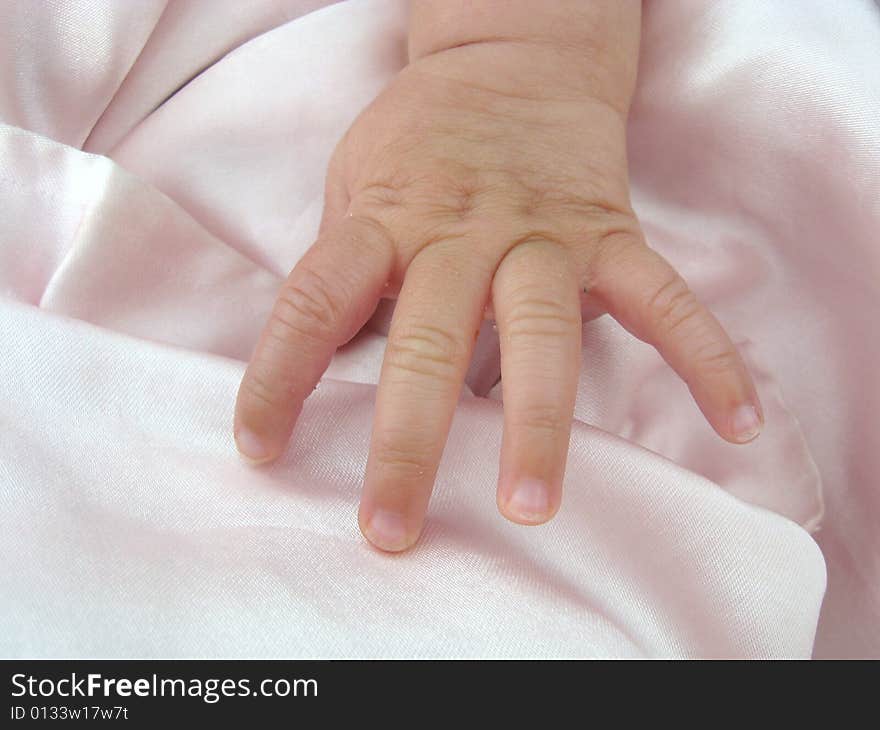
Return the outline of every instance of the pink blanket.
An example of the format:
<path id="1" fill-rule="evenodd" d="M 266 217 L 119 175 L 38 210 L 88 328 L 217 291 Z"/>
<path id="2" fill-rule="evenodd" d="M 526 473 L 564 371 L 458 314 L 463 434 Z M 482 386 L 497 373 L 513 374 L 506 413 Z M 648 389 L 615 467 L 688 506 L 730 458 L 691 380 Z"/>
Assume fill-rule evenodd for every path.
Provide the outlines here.
<path id="1" fill-rule="evenodd" d="M 497 339 L 485 326 L 452 429 L 422 542 L 410 553 L 392 557 L 369 549 L 359 534 L 355 517 L 391 303 L 340 353 L 306 407 L 286 457 L 268 469 L 248 468 L 232 447 L 231 422 L 235 390 L 279 282 L 316 236 L 326 161 L 347 125 L 405 63 L 406 0 L 270 0 L 242 3 L 235 0 L 9 0 L 0 11 L 0 656 L 880 656 L 880 88 L 880 7 L 870 0 L 785 2 L 685 0 L 646 1 L 641 76 L 629 134 L 635 205 L 652 245 L 671 260 L 731 332 L 756 374 L 768 426 L 754 445 L 726 445 L 711 432 L 682 385 L 654 352 L 606 317 L 585 325 L 582 375 L 561 514 L 545 528 L 523 528 L 504 521 L 494 508 L 501 416 Z"/>

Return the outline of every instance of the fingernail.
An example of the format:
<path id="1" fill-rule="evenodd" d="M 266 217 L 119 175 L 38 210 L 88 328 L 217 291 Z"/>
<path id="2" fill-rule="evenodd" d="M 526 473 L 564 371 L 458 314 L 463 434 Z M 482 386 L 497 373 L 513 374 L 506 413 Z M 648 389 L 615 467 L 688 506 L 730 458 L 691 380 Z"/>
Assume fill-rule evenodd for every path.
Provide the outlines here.
<path id="1" fill-rule="evenodd" d="M 382 550 L 393 552 L 398 552 L 404 550 L 410 546 L 405 520 L 402 515 L 378 508 L 371 517 L 366 528 L 366 537 L 372 544 Z"/>
<path id="2" fill-rule="evenodd" d="M 235 435 L 235 439 L 238 450 L 242 456 L 254 463 L 261 463 L 267 460 L 270 456 L 268 449 L 257 435 L 248 429 L 239 429 Z"/>
<path id="3" fill-rule="evenodd" d="M 760 417 L 756 408 L 751 405 L 740 405 L 733 413 L 731 417 L 731 428 L 735 438 L 739 443 L 745 443 L 750 441 L 757 437 L 761 430 L 762 426 Z"/>
<path id="4" fill-rule="evenodd" d="M 549 490 L 546 484 L 540 480 L 526 477 L 519 480 L 514 487 L 506 506 L 508 512 L 523 521 L 531 523 L 542 522 L 546 520 L 551 509 Z"/>

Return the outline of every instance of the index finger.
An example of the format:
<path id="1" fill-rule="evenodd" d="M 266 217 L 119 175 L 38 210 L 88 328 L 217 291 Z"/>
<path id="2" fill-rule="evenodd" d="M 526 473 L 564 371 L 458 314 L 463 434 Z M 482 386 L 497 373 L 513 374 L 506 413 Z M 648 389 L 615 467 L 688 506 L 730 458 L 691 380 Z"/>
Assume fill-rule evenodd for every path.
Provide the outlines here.
<path id="1" fill-rule="evenodd" d="M 234 433 L 238 450 L 252 462 L 261 463 L 277 458 L 285 448 L 303 403 L 326 369 L 336 349 L 355 334 L 372 314 L 392 271 L 394 255 L 393 243 L 376 224 L 353 217 L 348 217 L 324 233 L 294 268 L 282 286 L 240 386 L 236 403 Z"/>

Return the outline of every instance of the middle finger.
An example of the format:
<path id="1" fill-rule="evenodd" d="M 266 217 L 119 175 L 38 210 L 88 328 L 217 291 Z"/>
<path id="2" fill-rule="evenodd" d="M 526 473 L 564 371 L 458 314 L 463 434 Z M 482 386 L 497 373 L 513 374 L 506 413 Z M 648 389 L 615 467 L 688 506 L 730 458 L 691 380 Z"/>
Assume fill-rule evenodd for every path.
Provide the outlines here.
<path id="1" fill-rule="evenodd" d="M 393 315 L 377 393 L 375 416 L 359 517 L 362 532 L 373 545 L 387 551 L 401 551 L 411 546 L 418 539 L 446 439 L 471 357 L 475 332 L 479 329 L 490 286 L 492 263 L 472 253 L 477 247 L 463 239 L 438 242 L 421 251 L 410 264 Z"/>

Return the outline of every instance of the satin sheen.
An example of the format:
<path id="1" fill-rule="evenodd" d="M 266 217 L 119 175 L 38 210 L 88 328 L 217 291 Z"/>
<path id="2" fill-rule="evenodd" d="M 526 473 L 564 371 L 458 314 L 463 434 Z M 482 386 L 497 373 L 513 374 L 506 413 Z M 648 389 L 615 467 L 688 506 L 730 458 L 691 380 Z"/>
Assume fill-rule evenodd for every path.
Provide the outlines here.
<path id="1" fill-rule="evenodd" d="M 723 443 L 711 431 L 682 385 L 655 352 L 605 317 L 585 325 L 582 374 L 561 512 L 547 527 L 525 528 L 505 522 L 494 508 L 502 411 L 497 335 L 485 324 L 453 425 L 421 543 L 407 555 L 389 556 L 369 548 L 357 531 L 356 513 L 391 303 L 339 354 L 305 407 L 287 454 L 269 469 L 242 464 L 231 441 L 235 391 L 280 282 L 315 238 L 328 156 L 348 125 L 407 61 L 405 0 L 311 1 L 11 0 L 0 5 L 0 616 L 0 656 L 273 656 L 880 657 L 880 383 L 880 8 L 873 2 L 671 0 L 645 3 L 641 76 L 629 127 L 633 203 L 652 245 L 670 259 L 729 330 L 754 372 L 768 422 L 763 436 L 744 448 Z"/>

